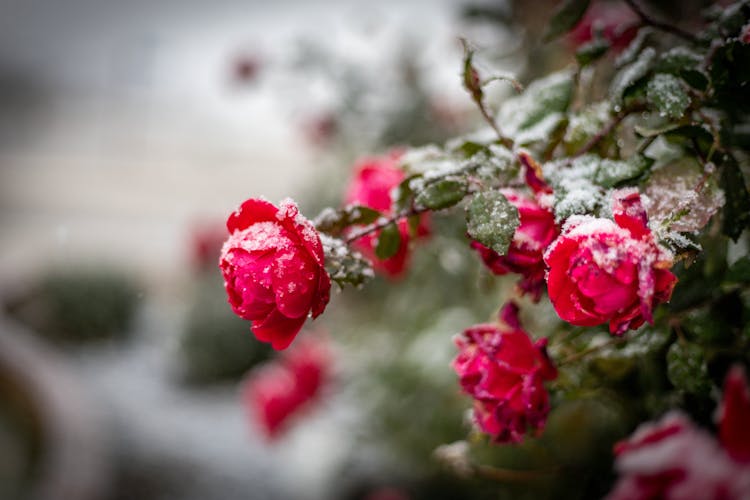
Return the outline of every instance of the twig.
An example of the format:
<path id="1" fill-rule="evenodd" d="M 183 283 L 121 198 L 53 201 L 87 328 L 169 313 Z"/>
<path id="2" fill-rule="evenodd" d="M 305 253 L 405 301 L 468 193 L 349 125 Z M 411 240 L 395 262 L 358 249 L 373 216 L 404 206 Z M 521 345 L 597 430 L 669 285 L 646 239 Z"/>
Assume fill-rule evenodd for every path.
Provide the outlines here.
<path id="1" fill-rule="evenodd" d="M 643 11 L 639 5 L 633 0 L 625 0 L 626 4 L 639 16 L 643 24 L 648 25 L 660 30 L 670 33 L 683 39 L 696 45 L 699 41 L 695 36 L 675 26 L 661 22 L 653 18 Z"/>
<path id="2" fill-rule="evenodd" d="M 381 218 L 377 221 L 353 233 L 348 237 L 344 241 L 347 245 L 363 237 L 380 230 L 391 224 L 396 222 L 402 219 L 417 215 L 429 211 L 427 208 L 417 208 L 413 207 L 386 218 Z"/>

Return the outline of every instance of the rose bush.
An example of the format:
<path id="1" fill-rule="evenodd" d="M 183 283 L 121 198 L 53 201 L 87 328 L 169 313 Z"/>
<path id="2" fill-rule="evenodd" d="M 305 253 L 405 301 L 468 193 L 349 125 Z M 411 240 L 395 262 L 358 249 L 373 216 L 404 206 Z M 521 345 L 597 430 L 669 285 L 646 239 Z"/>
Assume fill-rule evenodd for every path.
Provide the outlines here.
<path id="1" fill-rule="evenodd" d="M 671 255 L 655 243 L 637 189 L 623 189 L 614 194 L 614 220 L 584 216 L 571 217 L 563 228 L 563 233 L 547 250 L 544 259 L 549 268 L 547 279 L 549 296 L 557 313 L 564 320 L 577 326 L 593 326 L 608 322 L 611 334 L 621 335 L 629 329 L 636 329 L 646 321 L 652 322 L 652 310 L 655 305 L 668 301 L 677 279 L 669 269 L 673 263 Z"/>
<path id="2" fill-rule="evenodd" d="M 302 327 L 309 314 L 314 318 L 322 313 L 329 300 L 331 281 L 324 267 L 324 254 L 319 235 L 312 224 L 300 214 L 297 205 L 290 200 L 283 201 L 278 208 L 269 202 L 258 199 L 248 199 L 229 217 L 226 224 L 230 234 L 222 249 L 220 263 L 229 302 L 237 315 L 252 322 L 251 330 L 259 340 L 271 343 L 274 349 L 284 349 L 290 344 Z"/>
<path id="3" fill-rule="evenodd" d="M 509 302 L 500 310 L 500 324 L 481 324 L 470 327 L 454 340 L 460 352 L 451 364 L 458 375 L 462 389 L 474 399 L 474 420 L 482 431 L 492 436 L 497 443 L 520 442 L 530 427 L 537 434 L 543 429 L 549 409 L 549 397 L 542 382 L 556 378 L 557 372 L 546 352 L 547 339 L 541 339 L 534 343 L 522 328 L 518 318 L 518 306 L 513 302 Z"/>
<path id="4" fill-rule="evenodd" d="M 347 188 L 344 202 L 351 205 L 362 205 L 381 212 L 385 216 L 392 215 L 392 191 L 405 179 L 405 172 L 398 166 L 399 152 L 393 152 L 389 155 L 364 159 L 355 165 L 355 173 Z M 397 278 L 405 272 L 408 262 L 411 237 L 407 220 L 403 219 L 398 222 L 400 237 L 399 248 L 393 256 L 386 259 L 380 259 L 374 254 L 380 232 L 375 232 L 358 239 L 356 243 L 357 248 L 372 262 L 375 270 L 392 278 Z M 420 222 L 417 231 L 417 237 L 423 237 L 429 234 L 428 220 L 426 214 L 420 217 Z"/>

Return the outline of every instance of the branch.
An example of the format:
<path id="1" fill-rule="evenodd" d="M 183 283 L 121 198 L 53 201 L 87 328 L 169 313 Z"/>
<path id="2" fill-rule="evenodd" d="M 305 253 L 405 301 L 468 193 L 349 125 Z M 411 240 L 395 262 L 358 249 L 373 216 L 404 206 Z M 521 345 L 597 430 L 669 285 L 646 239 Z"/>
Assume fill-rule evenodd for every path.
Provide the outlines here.
<path id="1" fill-rule="evenodd" d="M 690 33 L 683 30 L 675 26 L 661 22 L 653 18 L 643 11 L 639 5 L 635 3 L 635 0 L 625 0 L 626 4 L 639 16 L 643 24 L 651 26 L 655 28 L 672 34 L 694 44 L 698 44 L 699 40 Z"/>
<path id="2" fill-rule="evenodd" d="M 359 230 L 354 232 L 343 241 L 348 245 L 357 240 L 372 233 L 379 231 L 389 225 L 402 219 L 421 214 L 430 210 L 426 208 L 417 208 L 413 207 L 386 218 L 381 218 L 377 221 Z"/>

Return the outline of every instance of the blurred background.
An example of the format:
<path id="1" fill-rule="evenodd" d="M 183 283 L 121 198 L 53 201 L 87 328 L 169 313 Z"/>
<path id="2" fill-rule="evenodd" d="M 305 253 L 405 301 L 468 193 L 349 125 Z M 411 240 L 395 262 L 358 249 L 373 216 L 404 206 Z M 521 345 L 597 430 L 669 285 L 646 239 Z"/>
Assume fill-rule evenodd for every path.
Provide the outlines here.
<path id="1" fill-rule="evenodd" d="M 525 78 L 570 62 L 570 52 L 537 51 L 547 3 L 508 2 L 311 0 L 239 1 L 0 0 L 0 358 L 0 499 L 331 499 L 486 498 L 483 485 L 469 485 L 436 469 L 430 457 L 436 446 L 466 437 L 464 414 L 470 403 L 460 396 L 448 364 L 454 353 L 450 335 L 490 316 L 510 288 L 505 280 L 491 279 L 467 250 L 460 219 L 436 221 L 435 241 L 418 251 L 408 276 L 395 288 L 381 278 L 362 292 L 335 293 L 327 313 L 303 334 L 329 344 L 333 369 L 311 409 L 272 440 L 254 419 L 243 380 L 275 355 L 251 336 L 248 324 L 230 314 L 216 263 L 226 216 L 248 197 L 295 198 L 310 218 L 325 206 L 338 206 L 355 159 L 397 146 L 434 144 L 476 128 L 478 116 L 461 86 L 461 35 L 480 45 L 493 66 Z M 500 84 L 490 89 L 490 100 L 510 92 Z"/>
<path id="2" fill-rule="evenodd" d="M 308 215 L 326 204 L 335 204 L 353 158 L 382 150 L 385 144 L 428 141 L 455 133 L 468 106 L 459 82 L 460 50 L 455 38 L 461 22 L 460 4 L 451 1 L 373 2 L 338 0 L 300 1 L 197 1 L 1 0 L 0 5 L 0 286 L 3 302 L 0 354 L 0 498 L 142 499 L 331 498 L 357 488 L 331 483 L 344 463 L 350 463 L 358 417 L 344 390 L 334 390 L 302 423 L 271 444 L 252 422 L 237 382 L 254 364 L 272 355 L 250 335 L 248 324 L 231 316 L 216 263 L 226 215 L 249 196 L 297 197 Z M 431 116 L 441 116 L 440 125 L 429 125 Z"/>

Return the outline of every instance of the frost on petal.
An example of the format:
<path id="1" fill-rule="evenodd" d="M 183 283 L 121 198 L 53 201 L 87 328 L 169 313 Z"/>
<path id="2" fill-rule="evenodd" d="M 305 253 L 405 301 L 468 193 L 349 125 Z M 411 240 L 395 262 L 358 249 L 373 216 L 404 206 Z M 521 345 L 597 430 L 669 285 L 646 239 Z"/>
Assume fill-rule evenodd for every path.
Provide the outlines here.
<path id="1" fill-rule="evenodd" d="M 622 500 L 656 498 L 685 499 L 700 498 L 717 500 L 724 499 L 745 499 L 750 495 L 750 469 L 732 460 L 729 456 L 708 433 L 696 427 L 682 414 L 673 411 L 656 423 L 647 423 L 640 426 L 629 440 L 617 444 L 615 448 L 616 460 L 615 467 L 620 476 L 613 489 L 606 498 L 610 500 Z"/>
<path id="2" fill-rule="evenodd" d="M 284 349 L 293 340 L 310 312 L 317 316 L 322 312 L 329 299 L 330 281 L 323 266 L 323 252 L 319 236 L 310 222 L 301 215 L 293 201 L 285 199 L 279 209 L 264 200 L 250 199 L 228 218 L 228 226 L 232 232 L 222 248 L 219 264 L 224 278 L 225 287 L 230 304 L 237 315 L 253 322 L 251 328 L 258 340 L 271 343 L 275 349 Z"/>
<path id="3" fill-rule="evenodd" d="M 227 221 L 227 227 L 230 233 L 235 231 L 244 229 L 254 223 L 274 220 L 277 212 L 277 208 L 269 202 L 261 199 L 251 198 L 242 203 L 240 207 L 230 215 Z"/>
<path id="4" fill-rule="evenodd" d="M 307 315 L 313 300 L 313 294 L 317 291 L 318 271 L 317 266 L 307 257 L 305 253 L 296 248 L 290 248 L 285 251 L 276 252 L 273 275 L 273 288 L 275 295 L 277 307 L 281 313 L 290 318 L 296 318 Z"/>
<path id="5" fill-rule="evenodd" d="M 618 225 L 623 228 L 629 230 L 633 238 L 639 239 L 646 235 L 650 235 L 650 230 L 648 226 L 648 217 L 641 201 L 641 198 L 637 188 L 625 188 L 613 192 L 613 212 L 614 218 Z"/>

